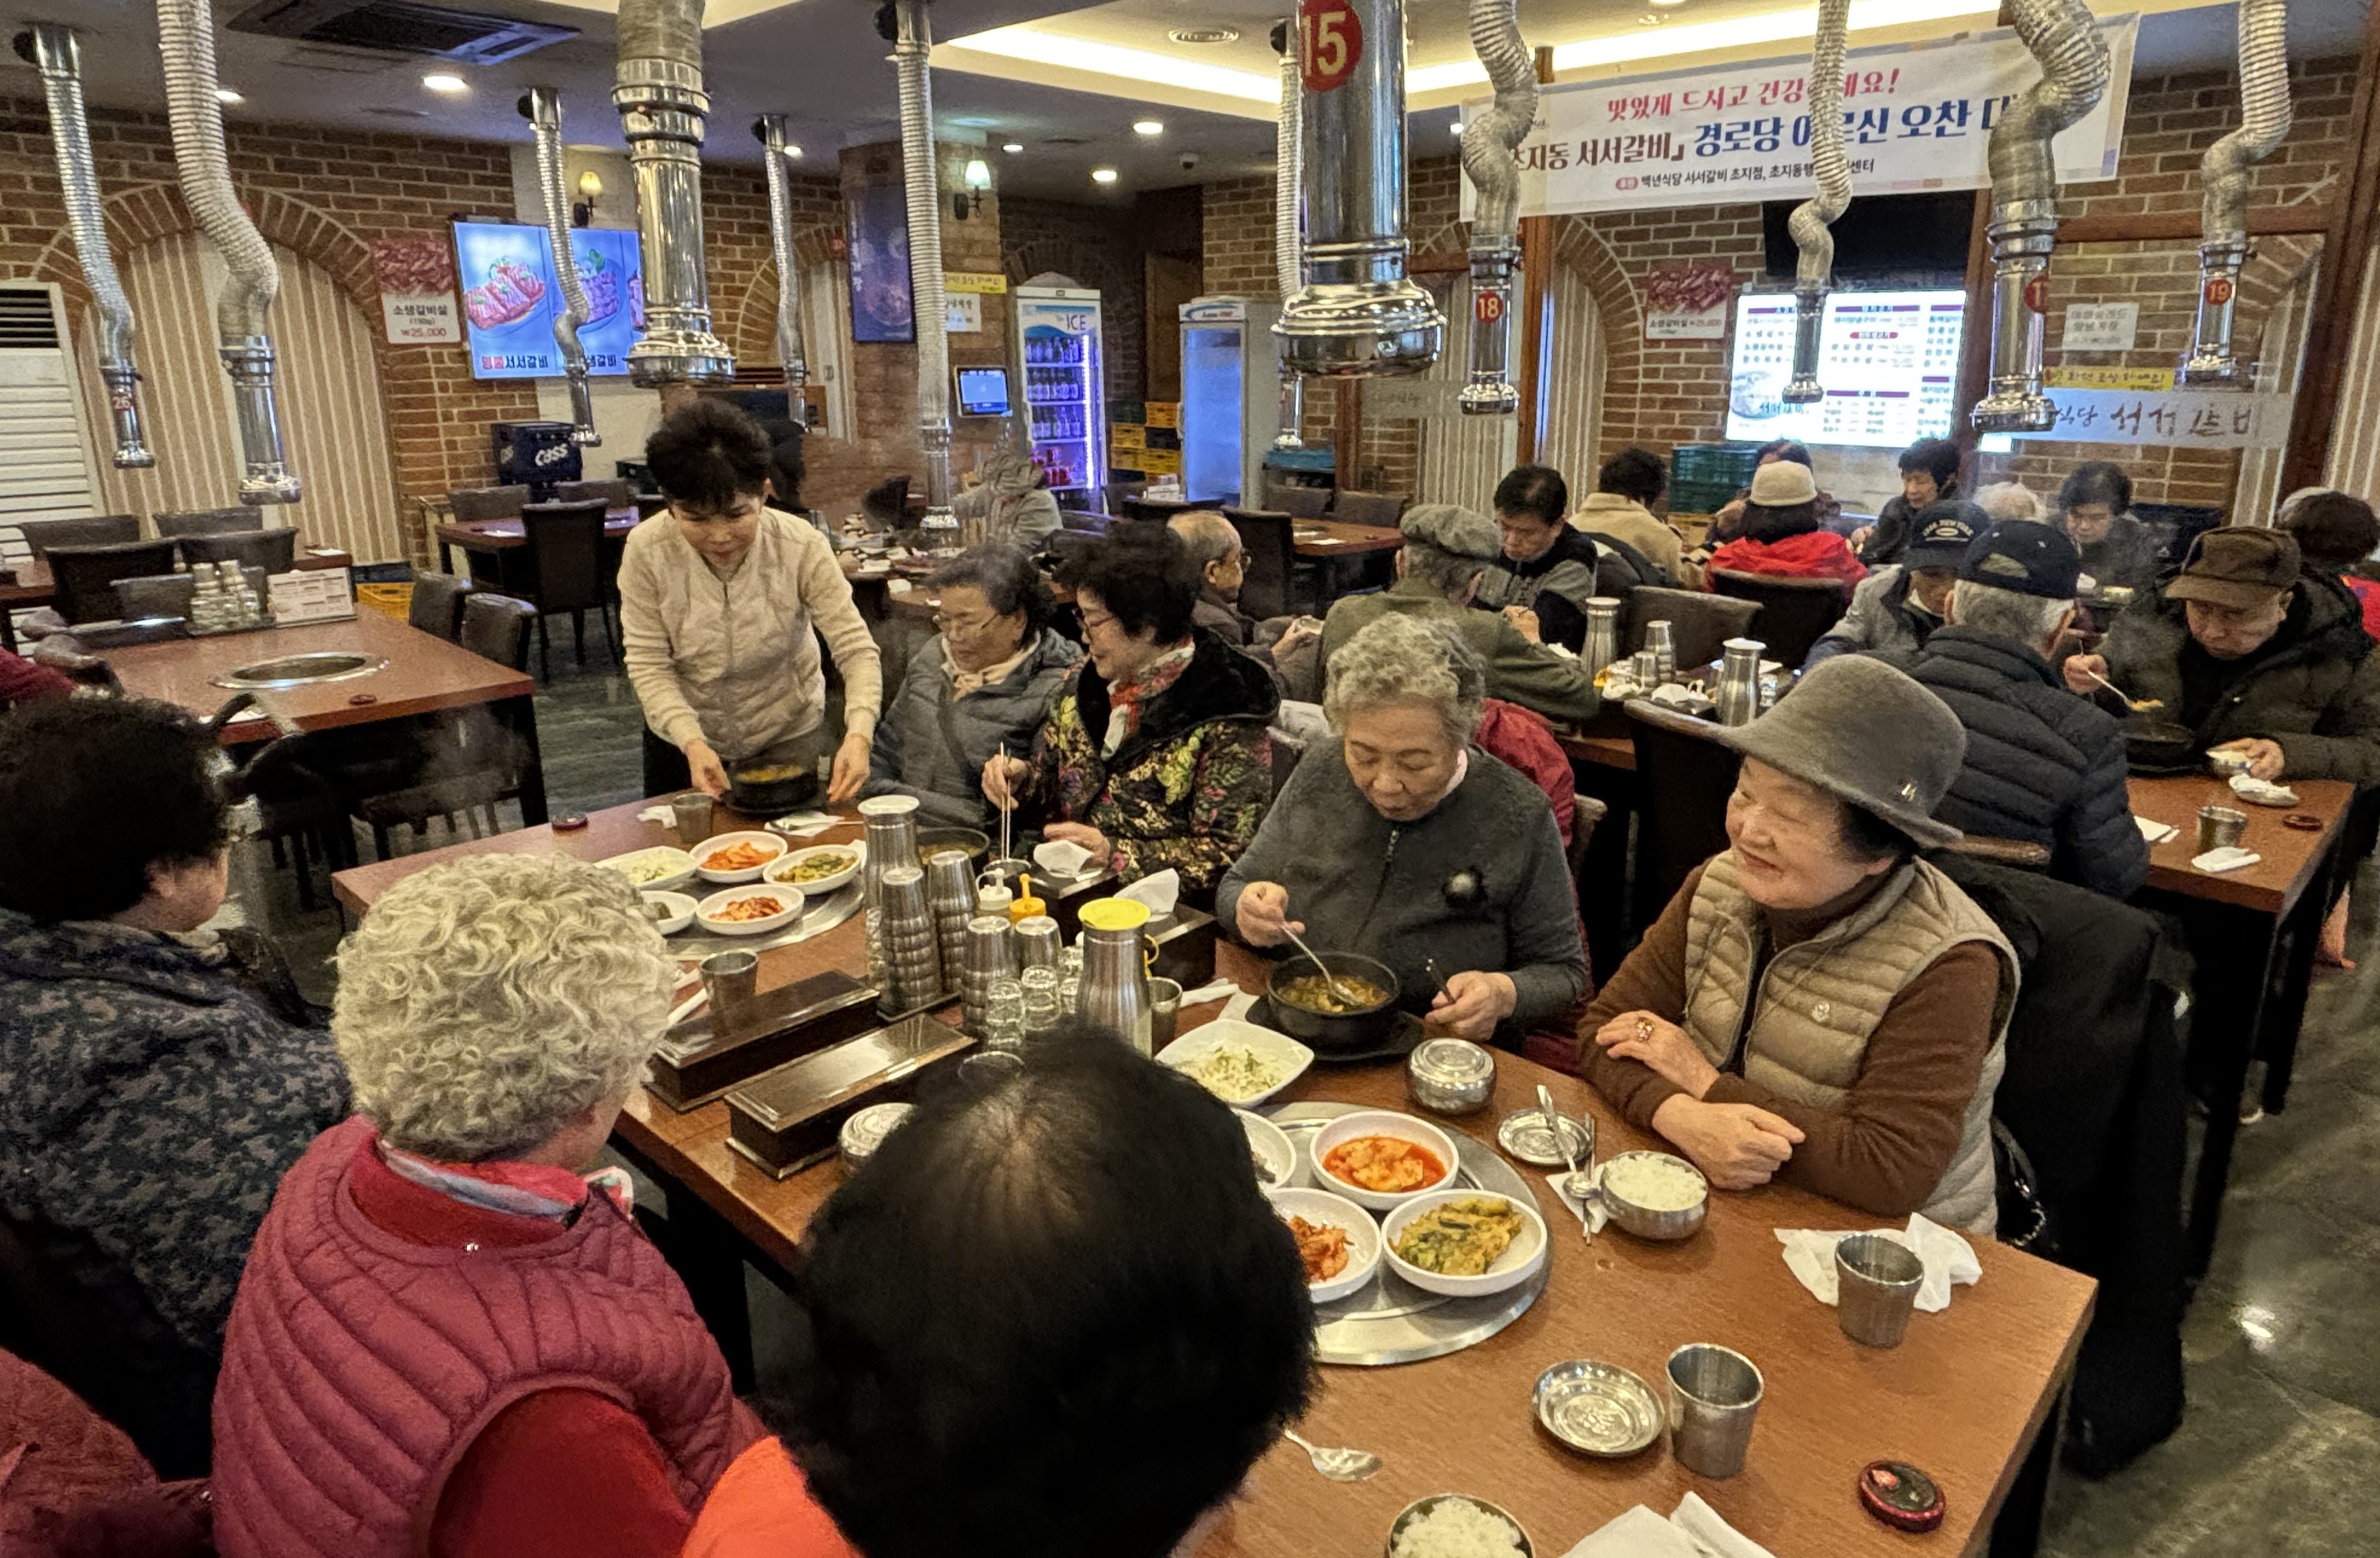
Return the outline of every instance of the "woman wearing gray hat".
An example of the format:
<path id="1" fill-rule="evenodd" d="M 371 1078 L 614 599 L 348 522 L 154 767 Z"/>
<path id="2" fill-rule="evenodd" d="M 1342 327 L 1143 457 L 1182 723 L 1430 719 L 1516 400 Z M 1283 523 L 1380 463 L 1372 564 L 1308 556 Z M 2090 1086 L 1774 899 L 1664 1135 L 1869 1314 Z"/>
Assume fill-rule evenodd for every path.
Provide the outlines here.
<path id="1" fill-rule="evenodd" d="M 1899 1218 L 1917 1211 L 1948 1226 L 1990 1235 L 1997 1220 L 1989 1117 L 2019 978 L 2014 950 L 1979 907 L 1915 852 L 1961 836 L 1930 815 L 1960 771 L 1966 737 L 1951 711 L 1905 675 L 1866 656 L 1844 656 L 1808 672 L 1794 693 L 1752 724 L 1714 733 L 1744 760 L 1726 819 L 1730 846 L 1689 878 L 1651 931 L 1598 994 L 1580 1024 L 1580 1069 L 1633 1124 L 1661 1133 L 1723 1189 L 1746 1189 L 1779 1177 L 1876 1215 Z"/>

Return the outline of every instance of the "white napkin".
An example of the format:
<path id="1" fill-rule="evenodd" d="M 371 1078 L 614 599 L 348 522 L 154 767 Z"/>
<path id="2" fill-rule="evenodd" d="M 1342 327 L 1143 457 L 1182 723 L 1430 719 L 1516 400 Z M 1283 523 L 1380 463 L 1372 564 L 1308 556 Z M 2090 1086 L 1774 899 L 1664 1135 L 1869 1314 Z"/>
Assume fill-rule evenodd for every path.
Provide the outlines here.
<path id="1" fill-rule="evenodd" d="M 1563 1191 L 1562 1186 L 1570 1171 L 1564 1169 L 1549 1172 L 1546 1177 L 1558 1200 L 1575 1216 L 1579 1214 L 1579 1202 Z M 1586 1207 L 1586 1215 L 1589 1224 L 1596 1233 L 1601 1233 L 1609 1220 L 1608 1211 L 1599 1199 Z M 1600 1168 L 1596 1169 L 1599 1181 Z"/>
<path id="2" fill-rule="evenodd" d="M 914 588 L 912 581 L 903 578 L 895 578 L 889 581 L 886 586 L 888 594 L 905 594 L 910 592 Z"/>
<path id="3" fill-rule="evenodd" d="M 2192 857 L 2191 863 L 2197 870 L 2210 873 L 2219 873 L 2240 869 L 2260 862 L 2261 855 L 2238 846 L 2225 846 Z"/>
<path id="4" fill-rule="evenodd" d="M 1179 1004 L 1185 1007 L 1220 1000 L 1225 1000 L 1241 994 L 1240 988 L 1235 982 L 1225 979 L 1218 978 L 1202 986 L 1184 992 Z"/>
<path id="5" fill-rule="evenodd" d="M 1090 851 L 1071 842 L 1050 841 L 1037 846 L 1033 852 L 1033 862 L 1044 870 L 1059 876 L 1073 877 L 1081 874 L 1092 857 Z"/>
<path id="6" fill-rule="evenodd" d="M 1162 919 L 1173 912 L 1180 894 L 1180 882 L 1177 870 L 1168 869 L 1145 877 L 1123 889 L 1116 896 L 1148 906 L 1152 919 Z"/>
<path id="7" fill-rule="evenodd" d="M 773 820 L 769 825 L 771 831 L 796 837 L 810 837 L 840 824 L 844 820 L 831 813 L 815 810 L 805 810 Z"/>
<path id="8" fill-rule="evenodd" d="M 1651 701 L 1661 706 L 1690 710 L 1694 708 L 1709 705 L 1711 700 L 1681 683 L 1668 683 L 1657 688 L 1649 694 Z"/>
<path id="9" fill-rule="evenodd" d="M 2253 804 L 2277 806 L 2296 804 L 2300 798 L 2297 792 L 2288 786 L 2254 778 L 2245 773 L 2233 774 L 2228 781 L 2229 788 L 2237 795 Z"/>
<path id="10" fill-rule="evenodd" d="M 637 820 L 643 822 L 649 822 L 669 827 L 674 827 L 674 810 L 669 804 L 645 808 L 637 814 Z"/>
<path id="11" fill-rule="evenodd" d="M 1243 992 L 1228 999 L 1220 1016 L 1235 1020 L 1245 1020 L 1258 998 L 1255 992 Z"/>
<path id="12" fill-rule="evenodd" d="M 2133 819 L 2143 839 L 2151 845 L 2162 844 L 2177 836 L 2179 833 L 2178 827 L 2136 815 Z"/>
<path id="13" fill-rule="evenodd" d="M 1774 1558 L 1767 1550 L 1735 1530 L 1697 1493 L 1688 1492 L 1666 1520 L 1645 1506 L 1635 1505 L 1594 1532 L 1568 1552 L 1567 1558 Z"/>
<path id="14" fill-rule="evenodd" d="M 1972 1248 L 1961 1235 L 1912 1212 L 1905 1230 L 1869 1230 L 1895 1239 L 1918 1253 L 1925 1270 L 1915 1306 L 1918 1309 L 1933 1313 L 1949 1307 L 1952 1285 L 1976 1283 L 1982 1271 Z M 1852 1234 L 1838 1231 L 1777 1229 L 1774 1233 L 1784 1247 L 1784 1259 L 1796 1279 L 1824 1304 L 1838 1303 L 1838 1276 L 1833 1260 L 1836 1246 Z"/>

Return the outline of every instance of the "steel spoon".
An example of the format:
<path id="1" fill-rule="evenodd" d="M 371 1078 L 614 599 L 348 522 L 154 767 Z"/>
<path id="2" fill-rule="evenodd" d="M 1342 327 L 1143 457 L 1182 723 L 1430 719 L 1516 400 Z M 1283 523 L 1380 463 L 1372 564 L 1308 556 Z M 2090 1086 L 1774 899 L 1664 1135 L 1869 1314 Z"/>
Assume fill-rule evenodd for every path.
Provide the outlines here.
<path id="1" fill-rule="evenodd" d="M 1367 1480 L 1379 1470 L 1383 1463 L 1379 1456 L 1368 1452 L 1346 1448 L 1318 1447 L 1294 1431 L 1284 1428 L 1283 1436 L 1305 1451 L 1314 1468 L 1329 1479 L 1349 1482 Z"/>
<path id="2" fill-rule="evenodd" d="M 2084 674 L 2124 701 L 2131 711 L 2137 713 L 2163 706 L 2162 701 L 2154 700 L 2135 700 L 2103 676 L 2089 670 L 2085 667 Z"/>
<path id="3" fill-rule="evenodd" d="M 1561 1192 L 1576 1202 L 1583 1233 L 1589 1243 L 1593 1241 L 1594 1231 L 1585 1204 L 1589 1196 L 1597 1193 L 1592 1174 L 1580 1171 L 1560 1115 L 1556 1109 L 1548 1088 L 1540 1083 L 1536 1089 L 1542 1116 L 1548 1121 L 1561 1152 L 1568 1171 L 1560 1187 Z"/>
<path id="4" fill-rule="evenodd" d="M 1332 997 L 1351 1006 L 1364 1005 L 1350 993 L 1343 992 L 1324 962 L 1302 939 L 1294 931 L 1289 931 L 1285 920 L 1282 927 L 1285 934 L 1303 955 L 1315 963 L 1326 982 L 1326 987 Z"/>

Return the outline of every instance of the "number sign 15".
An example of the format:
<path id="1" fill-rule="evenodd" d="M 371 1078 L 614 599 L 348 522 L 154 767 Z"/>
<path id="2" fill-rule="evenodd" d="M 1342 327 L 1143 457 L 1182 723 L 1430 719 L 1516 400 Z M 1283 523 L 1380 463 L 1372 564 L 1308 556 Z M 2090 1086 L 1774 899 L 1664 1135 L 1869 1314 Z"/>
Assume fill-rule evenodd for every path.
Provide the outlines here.
<path id="1" fill-rule="evenodd" d="M 1318 93 L 1332 91 L 1345 83 L 1363 57 L 1365 42 L 1358 16 L 1343 0 L 1302 0 L 1299 12 L 1302 78 L 1306 91 Z"/>

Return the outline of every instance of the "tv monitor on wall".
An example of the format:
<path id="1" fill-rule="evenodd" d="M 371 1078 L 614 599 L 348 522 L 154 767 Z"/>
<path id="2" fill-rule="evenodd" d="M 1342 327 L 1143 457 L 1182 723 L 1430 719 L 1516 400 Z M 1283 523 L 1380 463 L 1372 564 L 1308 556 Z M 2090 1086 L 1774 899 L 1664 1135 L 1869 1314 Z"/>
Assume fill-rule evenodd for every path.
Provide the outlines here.
<path id="1" fill-rule="evenodd" d="M 1924 436 L 1948 436 L 1959 365 L 1965 296 L 1960 288 L 1835 292 L 1828 295 L 1822 326 L 1818 379 L 1825 396 L 1814 405 L 1788 405 L 1780 397 L 1791 377 L 1797 308 L 1791 292 L 1742 293 L 1736 300 L 1726 436 L 1730 441 L 1762 442 L 1787 436 L 1806 444 L 1898 448 Z"/>
<path id="2" fill-rule="evenodd" d="M 1009 374 L 1006 366 L 966 365 L 954 368 L 959 415 L 975 417 L 1001 417 L 1009 415 L 1012 410 Z"/>
<path id="3" fill-rule="evenodd" d="M 552 329 L 564 305 L 548 232 L 540 225 L 457 222 L 455 236 L 466 335 L 474 376 L 484 380 L 562 376 L 562 354 Z M 578 334 L 592 375 L 625 375 L 628 349 L 644 330 L 639 237 L 634 229 L 589 228 L 573 231 L 571 240 L 589 312 Z"/>

